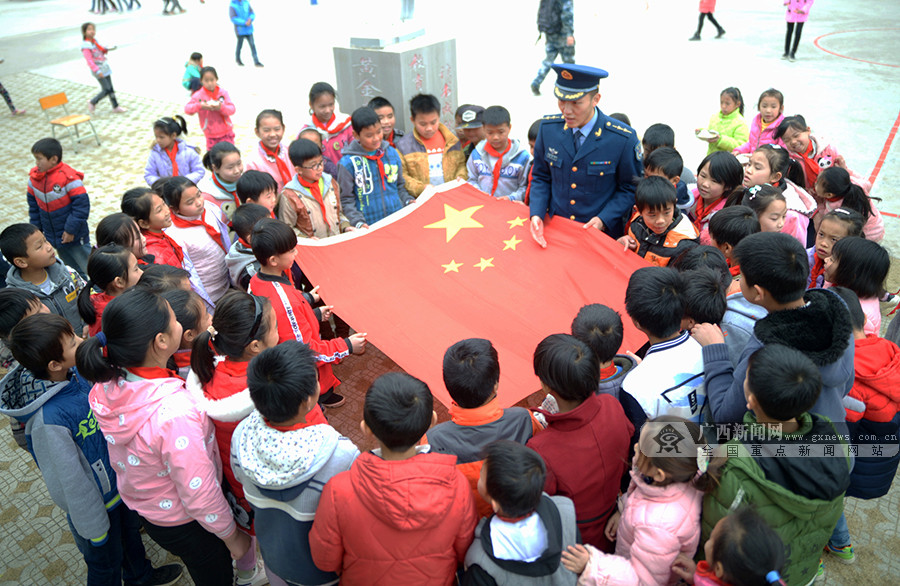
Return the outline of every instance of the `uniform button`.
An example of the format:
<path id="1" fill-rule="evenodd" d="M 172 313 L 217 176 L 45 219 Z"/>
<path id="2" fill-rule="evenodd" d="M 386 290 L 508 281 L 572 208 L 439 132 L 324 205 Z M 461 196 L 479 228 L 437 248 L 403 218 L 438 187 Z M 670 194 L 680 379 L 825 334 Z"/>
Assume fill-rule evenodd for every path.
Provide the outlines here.
<path id="1" fill-rule="evenodd" d="M 576 204 L 576 200 L 572 199 L 571 201 L 570 199 L 570 205 L 574 206 Z"/>
<path id="2" fill-rule="evenodd" d="M 575 220 L 575 216 L 573 215 L 571 215 L 570 218 L 571 220 Z"/>
<path id="3" fill-rule="evenodd" d="M 574 183 L 572 184 L 571 185 L 571 189 L 576 189 L 577 187 L 578 186 Z"/>
<path id="4" fill-rule="evenodd" d="M 600 174 L 598 175 L 603 176 L 604 174 L 604 172 L 600 172 Z"/>
<path id="5" fill-rule="evenodd" d="M 576 172 L 578 171 L 577 167 L 573 166 L 572 168 L 572 172 Z"/>

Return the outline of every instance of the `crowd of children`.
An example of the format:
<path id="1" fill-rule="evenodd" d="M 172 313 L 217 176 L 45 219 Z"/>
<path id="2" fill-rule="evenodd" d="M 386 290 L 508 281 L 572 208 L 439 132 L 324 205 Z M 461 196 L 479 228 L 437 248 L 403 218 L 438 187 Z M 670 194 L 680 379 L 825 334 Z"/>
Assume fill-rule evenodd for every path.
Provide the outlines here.
<path id="1" fill-rule="evenodd" d="M 181 566 L 151 567 L 140 545 L 137 526 L 182 561 L 196 584 L 454 584 L 673 584 L 809 584 L 824 573 L 824 559 L 855 561 L 843 497 L 876 498 L 887 494 L 900 458 L 849 452 L 859 437 L 896 438 L 900 419 L 900 347 L 878 336 L 890 257 L 880 244 L 884 223 L 868 192 L 870 185 L 800 115 L 784 116 L 784 95 L 774 88 L 762 92 L 748 128 L 740 89 L 727 87 L 708 129 L 709 152 L 692 173 L 676 149 L 672 128 L 656 123 L 643 135 L 643 170 L 619 243 L 651 264 L 630 275 L 623 307 L 648 344 L 622 353 L 623 317 L 606 305 L 588 304 L 575 315 L 570 332 L 548 335 L 534 350 L 534 371 L 546 400 L 531 410 L 499 404 L 500 359 L 490 340 L 471 338 L 448 347 L 443 362 L 444 385 L 453 401 L 448 422 L 437 423 L 428 385 L 405 373 L 383 374 L 365 392 L 362 429 L 379 447 L 363 453 L 329 424 L 324 411 L 345 404 L 332 366 L 366 350 L 367 334 L 350 330 L 294 261 L 298 238 L 323 239 L 371 227 L 414 202 L 430 186 L 463 179 L 486 196 L 527 204 L 532 156 L 511 134 L 511 113 L 502 106 L 461 105 L 455 132 L 440 122 L 441 104 L 432 94 L 410 99 L 411 130 L 398 130 L 392 103 L 380 97 L 349 115 L 338 112 L 334 87 L 319 81 L 309 91 L 310 118 L 291 142 L 281 112 L 265 109 L 256 118 L 257 147 L 241 156 L 230 119 L 236 107 L 200 54 L 192 54 L 183 83 L 192 93 L 184 113 L 199 115 L 206 153 L 185 142 L 187 123 L 180 115 L 156 120 L 143 186 L 123 195 L 121 210 L 98 223 L 93 251 L 87 225 L 90 205 L 82 174 L 65 164 L 59 141 L 43 138 L 30 149 L 36 163 L 27 180 L 29 222 L 10 225 L 0 233 L 0 250 L 11 266 L 0 294 L 0 335 L 15 361 L 0 385 L 0 407 L 39 466 L 54 502 L 64 509 L 92 580 L 115 574 L 130 584 L 171 584 L 181 573 Z M 103 56 L 90 31 L 85 52 Z M 527 133 L 533 150 L 539 121 Z"/>

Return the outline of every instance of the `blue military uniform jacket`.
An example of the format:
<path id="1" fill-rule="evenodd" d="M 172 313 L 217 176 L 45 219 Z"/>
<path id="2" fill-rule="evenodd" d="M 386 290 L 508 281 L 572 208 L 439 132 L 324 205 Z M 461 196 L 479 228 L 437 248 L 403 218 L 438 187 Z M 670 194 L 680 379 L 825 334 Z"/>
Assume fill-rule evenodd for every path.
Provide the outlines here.
<path id="1" fill-rule="evenodd" d="M 572 130 L 567 127 L 561 114 L 546 116 L 542 120 L 535 145 L 530 194 L 530 216 L 559 215 L 580 222 L 586 222 L 596 216 L 602 220 L 608 234 L 616 239 L 623 234 L 624 220 L 634 206 L 635 178 L 643 177 L 643 170 L 641 146 L 633 129 L 617 120 L 608 117 L 598 109 L 599 114 L 593 129 L 576 153 Z"/>

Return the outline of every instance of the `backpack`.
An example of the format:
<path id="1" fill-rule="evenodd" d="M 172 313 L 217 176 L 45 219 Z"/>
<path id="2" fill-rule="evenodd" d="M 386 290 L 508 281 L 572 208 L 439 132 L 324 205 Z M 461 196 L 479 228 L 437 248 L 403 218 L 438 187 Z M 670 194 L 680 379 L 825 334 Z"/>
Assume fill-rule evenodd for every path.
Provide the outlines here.
<path id="1" fill-rule="evenodd" d="M 540 33 L 553 34 L 560 32 L 562 26 L 560 8 L 558 0 L 540 0 L 540 4 L 538 9 L 537 26 Z"/>

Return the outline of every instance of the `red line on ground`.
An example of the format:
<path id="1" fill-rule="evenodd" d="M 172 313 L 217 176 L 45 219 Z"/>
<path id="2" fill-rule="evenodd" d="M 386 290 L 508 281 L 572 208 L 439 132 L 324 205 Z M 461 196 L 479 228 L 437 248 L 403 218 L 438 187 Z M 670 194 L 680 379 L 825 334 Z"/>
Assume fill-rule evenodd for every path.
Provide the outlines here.
<path id="1" fill-rule="evenodd" d="M 873 185 L 885 161 L 889 151 L 900 127 L 900 112 L 898 115 L 889 134 L 873 170 L 869 177 L 869 181 Z M 894 218 L 899 216 L 891 214 Z"/>
<path id="2" fill-rule="evenodd" d="M 814 45 L 821 50 L 838 57 L 870 64 L 890 67 L 895 68 L 900 68 L 900 65 L 896 64 L 883 63 L 862 59 L 841 54 L 831 50 L 827 49 L 820 44 L 820 40 L 826 37 L 834 35 L 841 34 L 860 32 L 887 31 L 896 30 L 900 30 L 896 28 L 875 28 L 871 29 L 861 29 L 842 31 L 837 31 L 821 35 L 814 40 Z"/>

